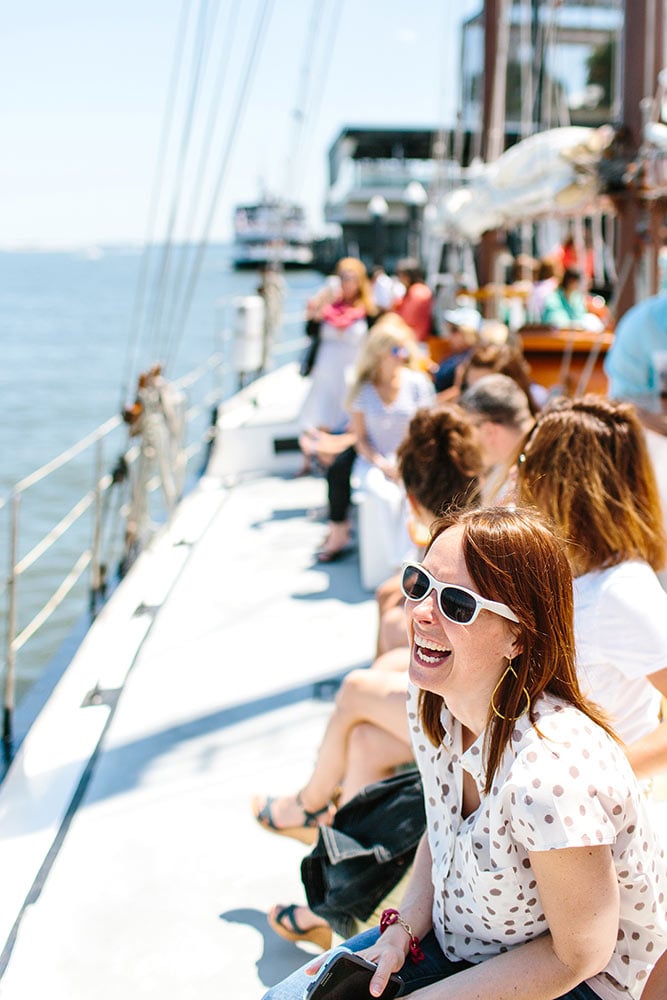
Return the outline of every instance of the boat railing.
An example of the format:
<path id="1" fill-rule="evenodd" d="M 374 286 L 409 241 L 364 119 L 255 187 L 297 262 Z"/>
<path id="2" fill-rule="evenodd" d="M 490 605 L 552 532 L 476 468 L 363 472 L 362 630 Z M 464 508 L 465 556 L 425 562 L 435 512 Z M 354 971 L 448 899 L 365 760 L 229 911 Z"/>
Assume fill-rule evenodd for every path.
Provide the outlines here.
<path id="1" fill-rule="evenodd" d="M 434 180 L 436 173 L 436 165 L 434 161 L 414 159 L 387 158 L 379 160 L 370 159 L 354 161 L 353 172 L 353 182 L 355 186 L 364 187 L 386 186 L 392 188 L 402 189 L 411 181 L 417 181 L 427 186 Z"/>
<path id="2" fill-rule="evenodd" d="M 155 532 L 168 523 L 176 501 L 183 492 L 195 458 L 204 452 L 207 459 L 214 440 L 219 406 L 238 388 L 233 360 L 233 338 L 227 333 L 220 348 L 201 365 L 169 385 L 182 401 L 180 435 L 177 452 L 171 451 L 171 458 L 178 471 L 175 496 L 168 496 L 159 454 L 155 456 L 156 435 L 146 442 L 121 416 L 114 416 L 66 450 L 16 483 L 8 496 L 0 499 L 0 515 L 8 516 L 8 574 L 0 583 L 0 596 L 4 601 L 4 645 L 3 738 L 6 762 L 14 752 L 13 718 L 15 709 L 17 657 L 54 617 L 57 610 L 79 593 L 80 605 L 74 619 L 70 608 L 68 631 L 85 610 L 85 599 L 80 592 L 88 572 L 88 612 L 92 623 L 107 595 L 114 578 L 119 579 Z M 73 499 L 73 488 L 52 488 L 49 496 L 40 500 L 38 521 L 43 521 L 45 507 L 50 511 L 65 496 L 68 509 L 39 537 L 25 539 L 30 530 L 22 532 L 22 511 L 27 500 L 63 470 L 72 482 L 90 484 Z M 274 346 L 271 359 L 274 365 L 298 356 L 308 342 L 304 335 Z M 51 558 L 48 569 L 41 569 L 40 585 L 31 585 L 29 594 L 21 591 L 20 582 Z M 49 593 L 35 601 L 47 578 Z M 67 537 L 68 541 L 55 558 L 54 548 Z M 116 457 L 110 469 L 106 467 L 113 447 Z M 54 644 L 43 656 L 46 663 L 55 650 Z M 112 511 L 111 496 L 116 491 L 116 509 Z M 207 378 L 214 384 L 201 387 Z M 117 565 L 116 573 L 108 568 Z"/>

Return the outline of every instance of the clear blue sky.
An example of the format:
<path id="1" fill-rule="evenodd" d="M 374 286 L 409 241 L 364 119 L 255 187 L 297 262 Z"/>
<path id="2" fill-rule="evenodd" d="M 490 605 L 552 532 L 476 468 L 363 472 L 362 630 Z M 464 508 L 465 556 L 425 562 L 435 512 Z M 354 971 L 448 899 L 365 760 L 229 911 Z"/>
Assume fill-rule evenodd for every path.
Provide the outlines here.
<path id="1" fill-rule="evenodd" d="M 145 240 L 161 129 L 183 0 L 7 0 L 0 9 L 0 120 L 2 124 L 2 153 L 0 157 L 0 247 L 58 247 Z M 479 0 L 317 0 L 321 15 L 310 70 L 304 143 L 293 183 L 313 222 L 319 222 L 326 183 L 326 150 L 343 124 L 451 125 L 458 101 L 459 20 L 482 7 Z M 228 239 L 232 204 L 257 197 L 261 185 L 281 194 L 287 184 L 289 154 L 295 147 L 294 112 L 304 76 L 304 53 L 311 23 L 313 0 L 272 0 L 245 111 L 235 135 L 210 238 Z M 204 229 L 257 18 L 265 0 L 206 0 L 209 47 L 189 152 L 184 168 L 181 207 L 176 215 L 175 237 L 187 236 L 186 218 L 194 218 L 189 235 L 198 240 Z M 203 174 L 198 207 L 192 195 L 214 84 L 224 59 L 225 37 L 231 51 L 218 121 L 211 132 L 212 158 Z M 185 98 L 181 96 L 165 164 L 163 195 L 153 233 L 164 236 L 172 209 Z M 184 43 L 185 78 L 188 82 L 200 0 L 189 0 Z M 325 83 L 321 67 L 330 61 Z"/>

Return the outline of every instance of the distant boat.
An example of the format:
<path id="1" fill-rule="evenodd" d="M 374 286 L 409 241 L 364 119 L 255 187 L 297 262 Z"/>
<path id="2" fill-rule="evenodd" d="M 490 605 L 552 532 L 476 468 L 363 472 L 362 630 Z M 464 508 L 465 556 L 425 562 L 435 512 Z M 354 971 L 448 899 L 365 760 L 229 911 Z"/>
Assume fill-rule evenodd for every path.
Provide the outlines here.
<path id="1" fill-rule="evenodd" d="M 313 261 L 312 235 L 306 220 L 304 210 L 299 204 L 271 198 L 263 198 L 256 202 L 236 206 L 233 218 L 234 234 L 233 263 L 236 268 L 261 266 L 265 264 L 276 263 L 288 267 L 310 267 Z"/>

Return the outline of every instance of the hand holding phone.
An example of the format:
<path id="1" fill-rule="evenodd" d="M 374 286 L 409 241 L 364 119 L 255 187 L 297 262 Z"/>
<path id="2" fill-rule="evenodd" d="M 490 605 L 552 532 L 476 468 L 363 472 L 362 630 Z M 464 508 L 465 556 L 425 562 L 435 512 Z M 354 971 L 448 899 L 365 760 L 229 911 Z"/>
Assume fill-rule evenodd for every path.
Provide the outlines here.
<path id="1" fill-rule="evenodd" d="M 340 951 L 334 953 L 304 993 L 304 1000 L 370 1000 L 369 985 L 377 967 L 358 955 L 347 951 Z M 403 983 L 398 975 L 392 974 L 384 991 L 381 995 L 381 1000 L 389 1000 L 395 996 Z"/>

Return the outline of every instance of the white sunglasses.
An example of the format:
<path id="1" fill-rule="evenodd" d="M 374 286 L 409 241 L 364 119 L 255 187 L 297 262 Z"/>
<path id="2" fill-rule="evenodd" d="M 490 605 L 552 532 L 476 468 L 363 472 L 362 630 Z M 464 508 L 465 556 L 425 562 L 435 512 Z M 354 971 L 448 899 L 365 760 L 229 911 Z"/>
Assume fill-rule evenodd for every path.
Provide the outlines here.
<path id="1" fill-rule="evenodd" d="M 416 603 L 424 599 L 434 589 L 436 593 L 439 608 L 446 619 L 457 624 L 473 624 L 480 611 L 484 609 L 519 624 L 517 616 L 503 603 L 488 600 L 464 587 L 439 581 L 430 574 L 420 563 L 405 562 L 402 569 L 401 589 L 407 599 Z"/>

